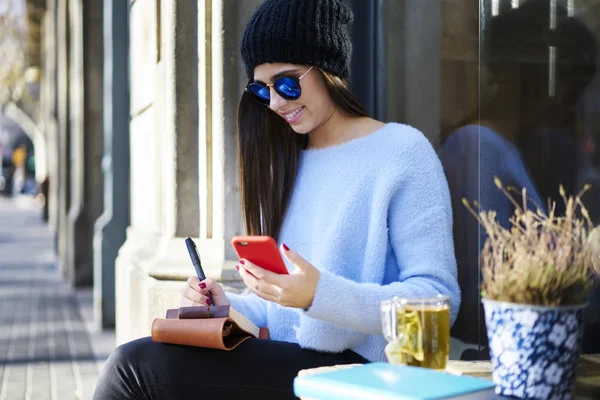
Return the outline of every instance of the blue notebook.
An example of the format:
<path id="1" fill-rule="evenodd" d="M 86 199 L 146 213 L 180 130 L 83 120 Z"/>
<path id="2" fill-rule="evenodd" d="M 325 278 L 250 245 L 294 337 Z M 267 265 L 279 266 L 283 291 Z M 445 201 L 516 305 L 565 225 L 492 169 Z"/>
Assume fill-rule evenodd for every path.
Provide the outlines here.
<path id="1" fill-rule="evenodd" d="M 492 388 L 496 386 L 490 381 L 485 379 L 465 376 L 456 376 L 443 372 L 418 367 L 402 366 L 385 363 L 370 363 L 360 366 L 317 374 L 296 377 L 294 381 L 294 392 L 296 396 L 316 398 L 320 400 L 363 400 L 367 399 L 396 400 L 426 400 L 443 399 Z"/>

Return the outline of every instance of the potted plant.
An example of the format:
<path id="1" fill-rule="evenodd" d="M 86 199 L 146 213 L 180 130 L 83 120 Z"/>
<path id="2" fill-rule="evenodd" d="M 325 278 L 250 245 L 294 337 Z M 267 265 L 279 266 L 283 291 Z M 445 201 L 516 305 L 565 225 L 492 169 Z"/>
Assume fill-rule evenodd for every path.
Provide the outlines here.
<path id="1" fill-rule="evenodd" d="M 476 202 L 471 204 L 464 198 L 463 203 L 478 220 L 488 235 L 481 252 L 482 294 L 496 393 L 512 397 L 537 399 L 568 398 L 572 396 L 580 350 L 583 314 L 593 284 L 592 275 L 594 269 L 600 271 L 598 245 L 600 241 L 600 228 L 594 228 L 581 199 L 588 186 L 575 196 L 567 197 L 562 186 L 560 192 L 567 208 L 564 215 L 555 215 L 555 204 L 550 204 L 546 215 L 537 204 L 530 208 L 526 191 L 503 187 L 499 179 L 495 177 L 495 184 L 516 207 L 508 229 L 501 225 L 494 210 L 482 210 Z M 519 193 L 523 200 L 518 202 L 511 193 Z"/>

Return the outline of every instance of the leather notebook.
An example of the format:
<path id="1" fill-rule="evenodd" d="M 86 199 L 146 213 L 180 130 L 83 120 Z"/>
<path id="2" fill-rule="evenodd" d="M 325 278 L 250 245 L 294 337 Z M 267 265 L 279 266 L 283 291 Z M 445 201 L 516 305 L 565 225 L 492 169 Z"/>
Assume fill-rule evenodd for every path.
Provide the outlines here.
<path id="1" fill-rule="evenodd" d="M 201 347 L 225 350 L 232 350 L 244 341 L 250 338 L 259 338 L 268 339 L 269 334 L 267 328 L 259 328 L 243 315 L 228 305 L 224 306 L 205 306 L 185 307 L 167 310 L 166 318 L 157 318 L 152 322 L 151 333 L 152 339 L 157 342 Z"/>

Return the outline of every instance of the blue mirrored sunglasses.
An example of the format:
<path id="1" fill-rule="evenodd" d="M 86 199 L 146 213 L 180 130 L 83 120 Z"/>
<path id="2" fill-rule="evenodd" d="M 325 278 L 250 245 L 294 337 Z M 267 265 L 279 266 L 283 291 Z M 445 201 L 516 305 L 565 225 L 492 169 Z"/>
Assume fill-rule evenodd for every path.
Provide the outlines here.
<path id="1" fill-rule="evenodd" d="M 250 82 L 245 89 L 245 91 L 250 93 L 257 101 L 264 105 L 270 105 L 270 92 L 269 87 L 273 86 L 274 90 L 283 98 L 287 100 L 296 100 L 300 98 L 301 92 L 300 80 L 314 68 L 310 67 L 306 72 L 299 77 L 287 76 L 283 76 L 279 78 L 272 84 L 268 84 L 258 81 Z"/>

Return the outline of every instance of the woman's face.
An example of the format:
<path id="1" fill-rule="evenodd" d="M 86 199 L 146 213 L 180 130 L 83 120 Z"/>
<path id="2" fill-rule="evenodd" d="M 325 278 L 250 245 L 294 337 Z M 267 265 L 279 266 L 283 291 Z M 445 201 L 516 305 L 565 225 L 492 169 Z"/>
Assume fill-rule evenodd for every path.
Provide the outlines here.
<path id="1" fill-rule="evenodd" d="M 269 86 L 270 96 L 269 108 L 289 123 L 292 129 L 297 133 L 304 134 L 311 132 L 322 124 L 333 114 L 335 107 L 328 93 L 322 76 L 317 68 L 313 68 L 307 73 L 311 67 L 292 64 L 274 63 L 268 63 L 257 66 L 254 71 L 254 80 L 269 84 L 273 84 L 276 79 L 283 76 L 299 77 L 306 73 L 300 81 L 301 95 L 297 100 L 287 100 L 279 95 L 272 86 Z"/>

